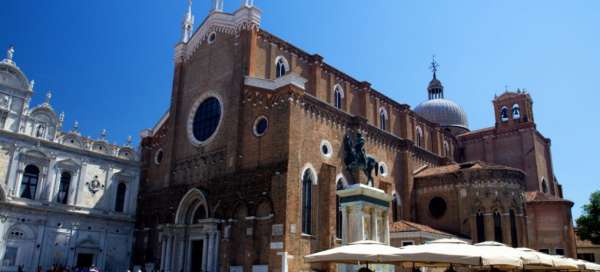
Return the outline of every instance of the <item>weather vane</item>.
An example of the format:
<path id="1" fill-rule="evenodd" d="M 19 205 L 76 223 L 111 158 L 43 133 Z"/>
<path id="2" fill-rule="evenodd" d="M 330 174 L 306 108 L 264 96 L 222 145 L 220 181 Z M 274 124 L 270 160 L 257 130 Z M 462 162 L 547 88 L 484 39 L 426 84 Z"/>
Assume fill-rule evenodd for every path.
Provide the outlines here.
<path id="1" fill-rule="evenodd" d="M 434 77 L 437 71 L 438 71 L 439 65 L 436 60 L 436 59 L 435 55 L 433 55 L 431 64 L 430 69 L 434 74 Z"/>

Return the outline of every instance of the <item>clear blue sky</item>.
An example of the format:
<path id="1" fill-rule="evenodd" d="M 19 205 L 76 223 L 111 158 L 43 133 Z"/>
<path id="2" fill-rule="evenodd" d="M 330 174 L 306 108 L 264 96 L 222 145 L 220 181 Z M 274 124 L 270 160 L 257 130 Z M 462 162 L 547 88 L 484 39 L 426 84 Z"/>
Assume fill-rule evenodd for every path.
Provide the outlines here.
<path id="1" fill-rule="evenodd" d="M 592 191 L 600 189 L 599 146 L 596 142 L 600 131 L 600 104 L 598 66 L 600 62 L 600 1 L 592 0 L 563 1 L 541 0 L 468 1 L 400 0 L 254 0 L 263 11 L 263 28 L 308 51 L 322 55 L 328 63 L 359 79 L 371 82 L 375 88 L 400 102 L 415 106 L 426 98 L 426 86 L 431 77 L 428 67 L 432 54 L 436 54 L 441 65 L 439 75 L 446 88 L 446 97 L 454 100 L 464 107 L 469 116 L 471 130 L 494 125 L 491 102 L 495 94 L 503 92 L 506 85 L 512 88 L 525 88 L 533 95 L 535 116 L 539 130 L 551 140 L 555 173 L 564 186 L 566 197 L 575 201 L 573 212 L 576 217 Z M 42 102 L 45 91 L 50 90 L 54 93 L 53 104 L 56 109 L 66 112 L 66 127 L 78 119 L 83 134 L 98 137 L 102 128 L 108 128 L 110 139 L 123 144 L 128 135 L 137 136 L 140 130 L 152 126 L 167 108 L 170 97 L 173 68 L 173 47 L 180 37 L 180 23 L 186 9 L 186 0 L 59 0 L 3 0 L 0 9 L 0 47 L 16 44 L 15 61 L 31 79 L 36 79 L 36 103 Z M 208 12 L 210 0 L 196 0 L 193 8 L 198 24 Z M 231 11 L 240 6 L 241 0 L 226 0 L 226 10 Z"/>

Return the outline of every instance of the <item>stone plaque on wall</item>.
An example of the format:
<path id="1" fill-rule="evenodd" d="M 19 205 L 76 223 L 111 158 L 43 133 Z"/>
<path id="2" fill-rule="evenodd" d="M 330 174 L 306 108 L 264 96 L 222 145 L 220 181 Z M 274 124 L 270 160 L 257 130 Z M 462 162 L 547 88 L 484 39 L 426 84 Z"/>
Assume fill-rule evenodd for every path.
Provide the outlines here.
<path id="1" fill-rule="evenodd" d="M 229 271 L 232 272 L 243 272 L 243 267 L 241 266 L 231 266 Z"/>
<path id="2" fill-rule="evenodd" d="M 276 225 L 272 225 L 272 236 L 276 237 L 277 236 L 282 236 L 283 234 L 283 225 L 281 224 L 274 224 Z"/>
<path id="3" fill-rule="evenodd" d="M 295 224 L 291 224 L 290 227 L 290 233 L 295 234 L 296 232 L 296 226 Z"/>
<path id="4" fill-rule="evenodd" d="M 252 272 L 268 272 L 268 266 L 266 265 L 256 265 L 252 266 Z"/>
<path id="5" fill-rule="evenodd" d="M 273 242 L 270 244 L 270 248 L 273 250 L 283 249 L 283 242 Z"/>

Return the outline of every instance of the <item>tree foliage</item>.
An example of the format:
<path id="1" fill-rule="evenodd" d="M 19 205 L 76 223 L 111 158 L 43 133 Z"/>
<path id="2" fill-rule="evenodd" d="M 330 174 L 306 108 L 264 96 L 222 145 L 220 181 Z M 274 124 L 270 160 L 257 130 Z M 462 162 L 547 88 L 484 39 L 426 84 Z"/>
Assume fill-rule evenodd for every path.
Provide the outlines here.
<path id="1" fill-rule="evenodd" d="M 595 244 L 600 244 L 600 191 L 596 191 L 590 195 L 590 203 L 583 206 L 584 212 L 576 221 L 578 233 L 581 239 L 585 240 L 589 240 Z"/>

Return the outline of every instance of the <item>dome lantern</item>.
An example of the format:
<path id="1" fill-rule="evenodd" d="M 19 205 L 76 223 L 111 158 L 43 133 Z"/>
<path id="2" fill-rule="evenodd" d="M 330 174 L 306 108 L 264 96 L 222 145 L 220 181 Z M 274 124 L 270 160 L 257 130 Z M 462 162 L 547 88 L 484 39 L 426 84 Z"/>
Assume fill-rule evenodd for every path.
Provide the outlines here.
<path id="1" fill-rule="evenodd" d="M 444 88 L 440 80 L 437 79 L 437 73 L 439 66 L 434 57 L 430 67 L 433 73 L 433 77 L 428 86 L 428 100 L 418 105 L 414 110 L 418 115 L 430 121 L 438 124 L 442 127 L 450 129 L 453 134 L 457 135 L 469 131 L 467 116 L 464 110 L 456 103 L 450 100 L 444 98 Z"/>

